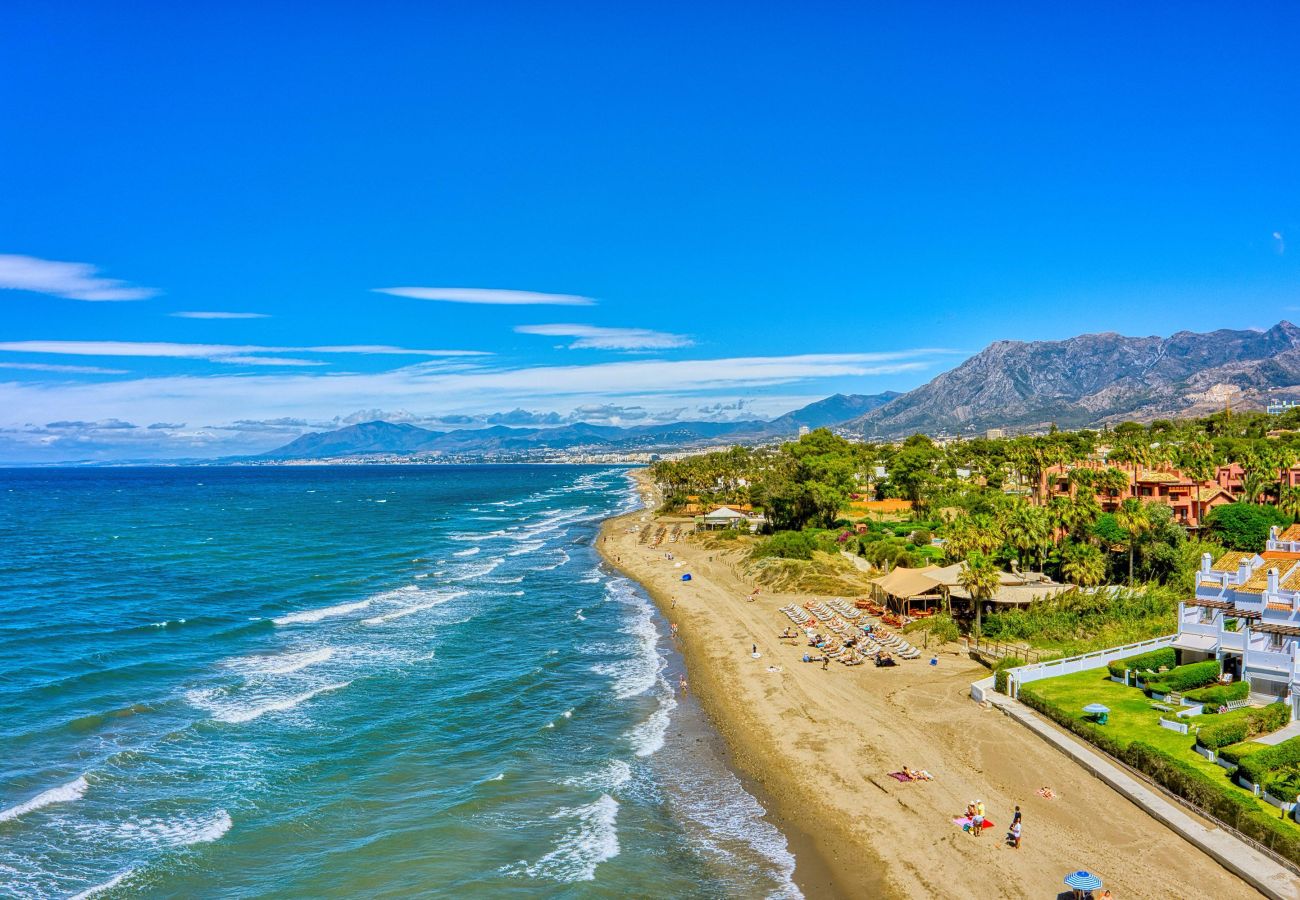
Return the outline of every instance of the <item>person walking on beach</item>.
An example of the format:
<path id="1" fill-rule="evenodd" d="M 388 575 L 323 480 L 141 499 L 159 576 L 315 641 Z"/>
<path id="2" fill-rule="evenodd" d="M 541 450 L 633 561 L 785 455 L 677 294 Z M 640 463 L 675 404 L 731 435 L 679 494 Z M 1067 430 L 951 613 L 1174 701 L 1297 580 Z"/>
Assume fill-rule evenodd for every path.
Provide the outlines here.
<path id="1" fill-rule="evenodd" d="M 822 660 L 822 671 L 826 671 L 828 668 L 830 657 L 827 655 L 823 655 Z"/>
<path id="2" fill-rule="evenodd" d="M 688 683 L 684 674 L 679 677 L 679 689 L 683 697 L 686 697 L 688 692 Z"/>

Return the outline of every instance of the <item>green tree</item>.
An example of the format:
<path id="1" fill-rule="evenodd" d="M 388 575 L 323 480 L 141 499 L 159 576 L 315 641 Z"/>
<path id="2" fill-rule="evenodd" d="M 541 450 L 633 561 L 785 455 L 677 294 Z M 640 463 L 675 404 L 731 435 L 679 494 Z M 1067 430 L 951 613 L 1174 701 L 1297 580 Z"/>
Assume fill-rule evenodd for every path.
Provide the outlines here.
<path id="1" fill-rule="evenodd" d="M 1153 529 L 1155 523 L 1147 507 L 1135 498 L 1129 498 L 1122 503 L 1115 513 L 1115 522 L 1124 533 L 1129 553 L 1128 570 L 1128 582 L 1131 587 L 1134 580 L 1134 562 L 1138 546 L 1143 536 Z"/>
<path id="2" fill-rule="evenodd" d="M 1258 552 L 1263 551 L 1271 526 L 1287 524 L 1289 518 L 1275 506 L 1235 503 L 1219 506 L 1211 510 L 1207 518 L 1207 527 L 1210 533 L 1225 546 L 1233 550 Z"/>
<path id="3" fill-rule="evenodd" d="M 1043 554 L 1051 542 L 1051 523 L 1047 510 L 1022 503 L 1012 508 L 1006 520 L 1005 533 L 1008 541 L 1016 550 L 1019 556 L 1022 571 L 1032 566 L 1032 559 L 1037 558 L 1040 568 Z"/>

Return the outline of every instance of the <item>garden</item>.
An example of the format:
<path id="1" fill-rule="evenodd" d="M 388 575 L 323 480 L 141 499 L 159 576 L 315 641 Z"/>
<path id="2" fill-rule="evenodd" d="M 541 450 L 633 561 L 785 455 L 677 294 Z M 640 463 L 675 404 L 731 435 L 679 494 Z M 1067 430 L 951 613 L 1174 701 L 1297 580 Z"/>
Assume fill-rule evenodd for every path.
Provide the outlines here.
<path id="1" fill-rule="evenodd" d="M 1294 801 L 1300 790 L 1300 737 L 1267 746 L 1254 740 L 1283 728 L 1290 721 L 1289 708 L 1281 702 L 1262 707 L 1244 706 L 1250 687 L 1244 683 L 1218 684 L 1219 664 L 1215 660 L 1176 667 L 1172 647 L 1112 663 L 1108 671 L 1087 671 L 1023 685 L 1018 691 L 1020 700 L 1201 809 L 1294 862 L 1300 862 L 1300 825 L 1264 798 L 1265 793 L 1282 801 Z M 1083 708 L 1097 703 L 1109 710 L 1104 723 Z M 1260 796 L 1238 782 L 1240 778 L 1260 787 Z M 1179 716 L 1195 709 L 1191 704 L 1202 706 L 1202 712 Z"/>

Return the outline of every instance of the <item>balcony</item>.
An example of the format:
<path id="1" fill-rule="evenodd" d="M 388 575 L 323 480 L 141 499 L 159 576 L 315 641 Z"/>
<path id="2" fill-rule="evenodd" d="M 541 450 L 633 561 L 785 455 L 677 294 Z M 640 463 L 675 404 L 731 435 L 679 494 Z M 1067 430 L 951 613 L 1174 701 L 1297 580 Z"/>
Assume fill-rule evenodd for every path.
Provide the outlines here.
<path id="1" fill-rule="evenodd" d="M 1247 651 L 1244 656 L 1244 668 L 1248 669 L 1290 673 L 1294 671 L 1294 658 L 1291 653 L 1271 650 L 1252 650 Z"/>

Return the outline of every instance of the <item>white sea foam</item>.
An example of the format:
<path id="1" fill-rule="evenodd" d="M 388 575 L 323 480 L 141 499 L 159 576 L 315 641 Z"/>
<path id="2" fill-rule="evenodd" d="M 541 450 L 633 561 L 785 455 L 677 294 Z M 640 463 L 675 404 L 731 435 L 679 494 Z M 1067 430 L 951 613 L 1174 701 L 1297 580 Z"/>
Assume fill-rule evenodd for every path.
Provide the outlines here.
<path id="1" fill-rule="evenodd" d="M 414 576 L 415 579 L 420 580 L 429 577 L 429 573 L 419 573 Z"/>
<path id="2" fill-rule="evenodd" d="M 532 865 L 523 865 L 521 872 L 531 877 L 546 877 L 565 884 L 594 880 L 596 870 L 600 863 L 616 857 L 620 851 L 616 821 L 620 804 L 607 794 L 602 794 L 599 799 L 588 805 L 561 809 L 549 818 L 556 820 L 573 820 L 571 824 L 560 838 L 555 848 Z"/>
<path id="3" fill-rule="evenodd" d="M 134 873 L 135 869 L 126 869 L 104 883 L 92 887 L 73 896 L 70 900 L 87 900 L 103 892 L 110 890 L 120 884 Z"/>
<path id="4" fill-rule="evenodd" d="M 176 625 L 185 624 L 187 620 L 184 618 L 176 620 L 164 621 L 151 623 L 150 627 L 161 628 L 165 628 L 172 625 Z"/>
<path id="5" fill-rule="evenodd" d="M 549 571 L 558 568 L 566 563 L 571 559 L 569 555 L 563 548 L 555 548 L 558 555 L 557 561 L 551 564 L 536 567 L 536 571 Z"/>
<path id="6" fill-rule="evenodd" d="M 369 598 L 364 600 L 294 613 L 271 619 L 277 625 L 312 623 L 328 618 L 340 616 L 365 608 L 371 604 L 373 599 Z"/>
<path id="7" fill-rule="evenodd" d="M 301 693 L 251 705 L 238 703 L 220 690 L 192 691 L 185 696 L 188 702 L 211 713 L 214 720 L 235 724 L 248 722 L 268 714 L 290 710 L 321 694 L 348 687 L 351 681 L 322 685 Z"/>
<path id="8" fill-rule="evenodd" d="M 647 719 L 630 730 L 626 735 L 632 748 L 637 756 L 644 757 L 652 755 L 663 747 L 673 711 L 678 705 L 670 687 L 664 682 L 665 691 L 661 692 L 659 704 Z"/>
<path id="9" fill-rule="evenodd" d="M 363 624 L 372 625 L 381 624 L 398 619 L 439 606 L 454 599 L 465 595 L 467 591 L 453 591 L 439 596 L 432 600 L 404 607 L 397 610 L 362 620 Z"/>
<path id="10" fill-rule="evenodd" d="M 30 812 L 55 804 L 74 802 L 83 796 L 88 788 L 88 782 L 83 775 L 70 782 L 45 791 L 24 802 L 11 807 L 0 812 L 0 823 L 16 819 Z"/>
<path id="11" fill-rule="evenodd" d="M 507 556 L 517 556 L 531 553 L 545 546 L 545 542 L 541 540 L 521 541 L 514 549 L 507 552 Z"/>
<path id="12" fill-rule="evenodd" d="M 308 666 L 329 660 L 336 653 L 333 648 L 326 647 L 313 650 L 287 653 L 271 656 L 253 656 L 236 659 L 229 662 L 228 666 L 250 675 L 281 675 L 298 671 Z"/>
<path id="13" fill-rule="evenodd" d="M 612 759 L 604 766 L 592 772 L 565 780 L 565 784 L 576 787 L 581 787 L 611 791 L 616 791 L 632 779 L 632 768 L 628 762 L 617 759 Z"/>
<path id="14" fill-rule="evenodd" d="M 481 548 L 477 546 L 454 552 L 453 551 L 452 556 L 457 557 L 466 557 L 473 556 L 481 552 Z"/>
<path id="15" fill-rule="evenodd" d="M 633 606 L 632 618 L 620 631 L 633 637 L 633 657 L 614 662 L 599 663 L 592 669 L 597 673 L 613 677 L 615 697 L 625 699 L 643 694 L 654 686 L 665 663 L 657 649 L 658 634 L 652 617 L 653 613 L 648 601 L 631 592 L 629 584 L 623 580 L 610 584 L 606 591 L 610 597 Z"/>
<path id="16" fill-rule="evenodd" d="M 462 581 L 481 577 L 489 574 L 501 565 L 504 561 L 504 557 L 493 557 L 481 563 L 462 564 L 461 568 L 450 577 L 454 580 Z"/>
<path id="17" fill-rule="evenodd" d="M 579 609 L 576 613 L 575 617 L 577 621 L 586 621 L 586 617 L 583 614 L 583 610 Z"/>
<path id="18" fill-rule="evenodd" d="M 215 842 L 227 833 L 233 825 L 232 819 L 226 810 L 220 809 L 210 816 L 195 818 L 161 819 L 145 817 L 133 819 L 119 825 L 119 834 L 128 841 L 176 847 Z"/>
<path id="19" fill-rule="evenodd" d="M 491 782 L 497 782 L 502 781 L 505 777 L 505 773 L 503 772 L 495 775 L 485 780 Z"/>

